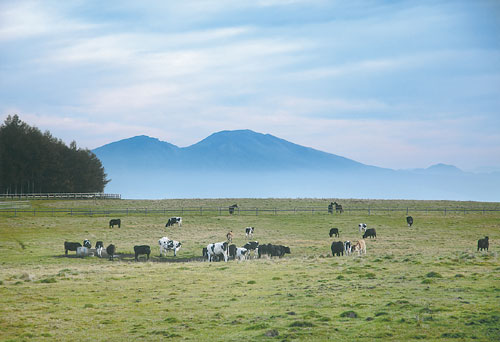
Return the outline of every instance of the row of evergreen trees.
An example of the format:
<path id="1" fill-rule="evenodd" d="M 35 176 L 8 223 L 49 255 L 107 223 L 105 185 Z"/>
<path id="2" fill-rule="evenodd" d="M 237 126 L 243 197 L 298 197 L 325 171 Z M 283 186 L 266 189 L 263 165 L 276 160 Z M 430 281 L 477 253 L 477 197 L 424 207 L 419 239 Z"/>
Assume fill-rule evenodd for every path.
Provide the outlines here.
<path id="1" fill-rule="evenodd" d="M 80 193 L 85 192 L 102 192 L 108 181 L 101 162 L 90 150 L 77 148 L 76 142 L 72 142 L 69 147 L 59 139 L 55 138 L 47 130 L 44 134 L 37 127 L 32 127 L 20 120 L 17 115 L 9 116 L 0 128 L 0 193 L 39 193 L 72 192 Z"/>

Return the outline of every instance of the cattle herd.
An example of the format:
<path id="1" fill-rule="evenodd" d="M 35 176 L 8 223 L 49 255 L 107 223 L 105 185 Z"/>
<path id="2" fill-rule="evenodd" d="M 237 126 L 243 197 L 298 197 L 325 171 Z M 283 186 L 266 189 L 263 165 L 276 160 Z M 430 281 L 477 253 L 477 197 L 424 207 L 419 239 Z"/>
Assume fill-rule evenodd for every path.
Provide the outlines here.
<path id="1" fill-rule="evenodd" d="M 202 254 L 203 258 L 210 262 L 214 261 L 245 260 L 252 258 L 260 258 L 264 256 L 281 258 L 286 254 L 291 254 L 289 246 L 269 244 L 261 244 L 257 241 L 250 241 L 240 247 L 231 243 L 235 234 L 231 231 L 226 234 L 226 241 L 211 243 L 202 249 Z M 357 252 L 359 256 L 366 254 L 366 238 L 377 238 L 377 236 L 375 228 L 368 228 L 367 223 L 359 223 L 358 228 L 358 232 L 363 234 L 362 238 L 355 242 L 347 241 L 333 241 L 331 245 L 331 251 L 333 256 L 350 255 L 354 252 Z M 82 257 L 89 256 L 94 254 L 91 250 L 92 246 L 90 240 L 84 239 L 83 245 L 78 242 L 64 242 L 65 255 L 68 255 L 68 251 L 75 251 L 77 256 Z M 167 237 L 162 237 L 158 242 L 160 250 L 160 257 L 166 256 L 168 251 L 172 251 L 175 258 L 182 245 L 179 241 L 172 240 Z M 145 255 L 148 261 L 151 253 L 151 247 L 148 245 L 136 245 L 134 248 L 135 259 L 137 262 L 140 255 Z M 485 238 L 478 240 L 477 247 L 477 251 L 489 250 L 489 239 L 487 235 Z M 172 217 L 167 220 L 166 228 L 176 224 L 180 227 L 182 226 L 182 217 Z M 106 247 L 106 253 L 110 260 L 114 259 L 116 251 L 116 246 L 111 244 Z M 95 245 L 95 253 L 101 259 L 104 248 L 104 243 L 98 240 Z M 245 227 L 245 235 L 247 239 L 252 238 L 255 230 L 255 227 Z M 108 222 L 111 229 L 116 225 L 121 228 L 121 219 L 112 219 Z M 338 228 L 331 228 L 329 232 L 330 237 L 340 237 L 340 232 Z M 341 206 L 334 202 L 329 205 L 329 213 L 332 213 L 334 207 L 341 212 L 343 211 Z M 406 220 L 409 228 L 413 225 L 413 218 L 407 215 Z M 236 204 L 229 208 L 232 215 L 235 208 L 238 208 Z"/>

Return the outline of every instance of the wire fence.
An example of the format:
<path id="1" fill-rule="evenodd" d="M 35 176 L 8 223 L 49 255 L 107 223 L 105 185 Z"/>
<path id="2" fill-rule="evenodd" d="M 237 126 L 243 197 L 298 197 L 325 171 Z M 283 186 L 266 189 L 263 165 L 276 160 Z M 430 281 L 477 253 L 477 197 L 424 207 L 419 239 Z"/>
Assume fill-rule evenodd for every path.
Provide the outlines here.
<path id="1" fill-rule="evenodd" d="M 20 194 L 0 194 L 0 199 L 22 199 L 26 200 L 31 199 L 39 200 L 50 199 L 54 200 L 65 199 L 63 200 L 72 199 L 86 199 L 84 200 L 93 199 L 121 199 L 121 194 L 94 193 L 24 193 Z"/>

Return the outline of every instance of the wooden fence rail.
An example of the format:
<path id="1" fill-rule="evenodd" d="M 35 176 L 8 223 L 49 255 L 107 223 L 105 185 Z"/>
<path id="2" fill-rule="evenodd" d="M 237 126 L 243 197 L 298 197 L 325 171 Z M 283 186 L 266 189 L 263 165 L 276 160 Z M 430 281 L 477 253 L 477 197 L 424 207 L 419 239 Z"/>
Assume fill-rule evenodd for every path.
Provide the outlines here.
<path id="1" fill-rule="evenodd" d="M 121 199 L 121 194 L 92 193 L 25 193 L 23 194 L 0 194 L 0 199 L 62 199 Z"/>

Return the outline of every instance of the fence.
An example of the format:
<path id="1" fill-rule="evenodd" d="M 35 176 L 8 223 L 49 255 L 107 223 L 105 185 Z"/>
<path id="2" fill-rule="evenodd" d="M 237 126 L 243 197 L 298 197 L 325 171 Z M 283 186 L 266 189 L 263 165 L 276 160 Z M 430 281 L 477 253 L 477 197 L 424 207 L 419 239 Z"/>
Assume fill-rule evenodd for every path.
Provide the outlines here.
<path id="1" fill-rule="evenodd" d="M 119 217 L 124 216 L 173 215 L 209 215 L 230 216 L 228 207 L 182 207 L 180 208 L 159 209 L 143 208 L 107 209 L 79 208 L 41 208 L 37 209 L 19 208 L 0 208 L 0 215 L 23 216 L 54 216 L 58 215 L 75 216 L 110 216 Z M 328 214 L 327 208 L 321 207 L 300 207 L 284 209 L 282 208 L 255 208 L 235 208 L 233 215 L 250 215 L 255 216 L 264 215 L 293 214 L 322 214 L 334 216 L 356 214 L 361 214 L 374 215 L 378 214 L 399 212 L 403 215 L 407 215 L 419 213 L 441 213 L 445 215 L 454 214 L 463 214 L 478 213 L 483 214 L 500 212 L 500 208 L 492 209 L 450 208 L 345 208 L 343 214 L 338 213 Z"/>
<path id="2" fill-rule="evenodd" d="M 122 199 L 120 194 L 93 193 L 27 193 L 25 194 L 0 194 L 0 199 L 88 199 Z"/>

